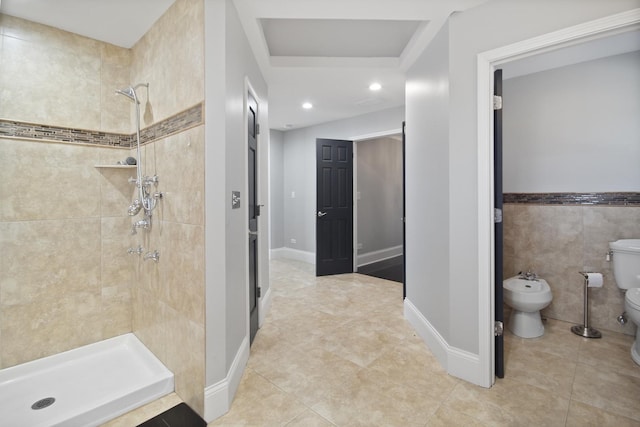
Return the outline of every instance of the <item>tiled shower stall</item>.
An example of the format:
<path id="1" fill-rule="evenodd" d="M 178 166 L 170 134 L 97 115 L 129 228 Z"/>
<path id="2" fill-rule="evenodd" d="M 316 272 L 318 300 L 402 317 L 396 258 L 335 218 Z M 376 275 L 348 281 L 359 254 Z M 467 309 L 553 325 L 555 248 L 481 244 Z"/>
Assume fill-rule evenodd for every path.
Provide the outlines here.
<path id="1" fill-rule="evenodd" d="M 175 375 L 176 392 L 194 409 L 203 414 L 204 363 L 204 135 L 203 2 L 199 0 L 178 0 L 130 50 L 1 14 L 0 18 L 0 369 L 133 331 Z M 135 175 L 135 169 L 102 167 L 135 155 L 135 112 L 133 104 L 113 91 L 141 82 L 149 83 L 149 91 L 138 90 L 141 101 L 142 157 L 145 174 L 160 177 L 156 190 L 164 194 L 153 213 L 152 228 L 131 233 L 133 218 L 126 213 L 136 191 L 128 179 Z M 161 253 L 158 264 L 126 251 L 138 247 Z"/>

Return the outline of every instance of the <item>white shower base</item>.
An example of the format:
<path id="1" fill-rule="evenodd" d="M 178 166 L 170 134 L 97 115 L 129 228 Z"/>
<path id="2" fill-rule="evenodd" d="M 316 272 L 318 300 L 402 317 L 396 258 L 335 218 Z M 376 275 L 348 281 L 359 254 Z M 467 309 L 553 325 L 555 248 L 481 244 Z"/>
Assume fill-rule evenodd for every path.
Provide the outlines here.
<path id="1" fill-rule="evenodd" d="M 0 370 L 0 427 L 50 427 L 54 426 L 75 427 L 96 426 L 174 391 L 174 376 L 133 334 L 129 333 L 113 338 L 5 369 Z M 49 397 L 55 398 L 55 402 L 47 407 L 35 410 L 31 408 L 34 403 Z"/>

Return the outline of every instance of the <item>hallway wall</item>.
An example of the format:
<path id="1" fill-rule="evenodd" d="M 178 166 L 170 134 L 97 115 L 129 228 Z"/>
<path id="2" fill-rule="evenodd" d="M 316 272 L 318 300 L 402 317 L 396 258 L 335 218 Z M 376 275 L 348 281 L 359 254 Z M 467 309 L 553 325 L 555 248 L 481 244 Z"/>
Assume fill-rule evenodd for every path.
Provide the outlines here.
<path id="1" fill-rule="evenodd" d="M 359 260 L 364 259 L 369 262 L 375 262 L 376 258 L 388 256 L 385 252 L 376 256 L 376 252 L 392 249 L 397 253 L 397 247 L 403 245 L 403 225 L 402 221 L 403 211 L 403 177 L 402 144 L 401 138 L 382 137 L 357 143 L 356 159 L 357 179 L 357 232 L 358 244 L 362 244 L 362 248 L 357 250 Z"/>
<path id="2" fill-rule="evenodd" d="M 204 61 L 205 73 L 206 126 L 205 133 L 205 184 L 206 322 L 206 340 L 205 420 L 210 421 L 222 415 L 229 409 L 249 357 L 248 290 L 247 126 L 245 120 L 245 98 L 250 84 L 259 101 L 258 118 L 262 131 L 258 137 L 258 203 L 268 205 L 269 142 L 268 107 L 268 89 L 245 35 L 233 2 L 229 0 L 206 0 L 204 9 L 205 31 Z M 259 302 L 262 315 L 268 310 L 269 293 L 269 241 L 268 237 L 269 209 L 267 206 L 258 219 L 259 242 L 258 283 L 262 290 L 262 296 Z M 241 205 L 239 209 L 231 209 L 231 191 L 241 191 Z"/>
<path id="3" fill-rule="evenodd" d="M 301 251 L 312 256 L 316 249 L 315 231 L 316 193 L 316 138 L 347 139 L 392 130 L 400 130 L 404 119 L 404 107 L 397 107 L 378 112 L 295 130 L 284 132 L 284 243 L 285 247 Z M 297 243 L 292 243 L 291 239 L 295 239 Z"/>
<path id="4" fill-rule="evenodd" d="M 270 171 L 269 177 L 270 223 L 271 231 L 270 250 L 285 247 L 284 230 L 284 132 L 276 130 L 270 130 L 270 139 L 269 143 L 270 149 L 269 163 Z"/>

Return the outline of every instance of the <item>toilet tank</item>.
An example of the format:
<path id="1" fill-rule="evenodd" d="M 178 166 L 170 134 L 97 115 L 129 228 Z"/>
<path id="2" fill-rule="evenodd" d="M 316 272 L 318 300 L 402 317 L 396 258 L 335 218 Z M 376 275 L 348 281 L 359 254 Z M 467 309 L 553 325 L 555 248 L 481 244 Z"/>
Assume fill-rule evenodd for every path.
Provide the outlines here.
<path id="1" fill-rule="evenodd" d="M 640 288 L 640 239 L 622 239 L 614 242 L 610 242 L 609 246 L 612 252 L 612 266 L 616 283 L 620 289 Z"/>

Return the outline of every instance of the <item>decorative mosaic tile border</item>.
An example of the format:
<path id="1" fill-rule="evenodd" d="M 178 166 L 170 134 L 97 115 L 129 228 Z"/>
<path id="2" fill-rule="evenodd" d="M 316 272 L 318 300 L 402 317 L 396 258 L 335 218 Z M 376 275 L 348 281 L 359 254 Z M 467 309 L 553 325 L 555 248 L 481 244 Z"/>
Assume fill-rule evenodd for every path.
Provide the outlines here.
<path id="1" fill-rule="evenodd" d="M 617 206 L 640 206 L 640 193 L 632 192 L 608 192 L 606 193 L 505 193 L 503 196 L 504 203 L 525 204 L 554 205 L 594 205 Z"/>
<path id="2" fill-rule="evenodd" d="M 135 146 L 135 134 L 121 134 L 52 126 L 0 119 L 0 138 L 5 137 L 56 142 L 87 144 L 114 147 L 131 148 Z M 201 103 L 186 110 L 141 130 L 141 143 L 145 144 L 191 128 L 203 123 L 203 104 Z"/>

